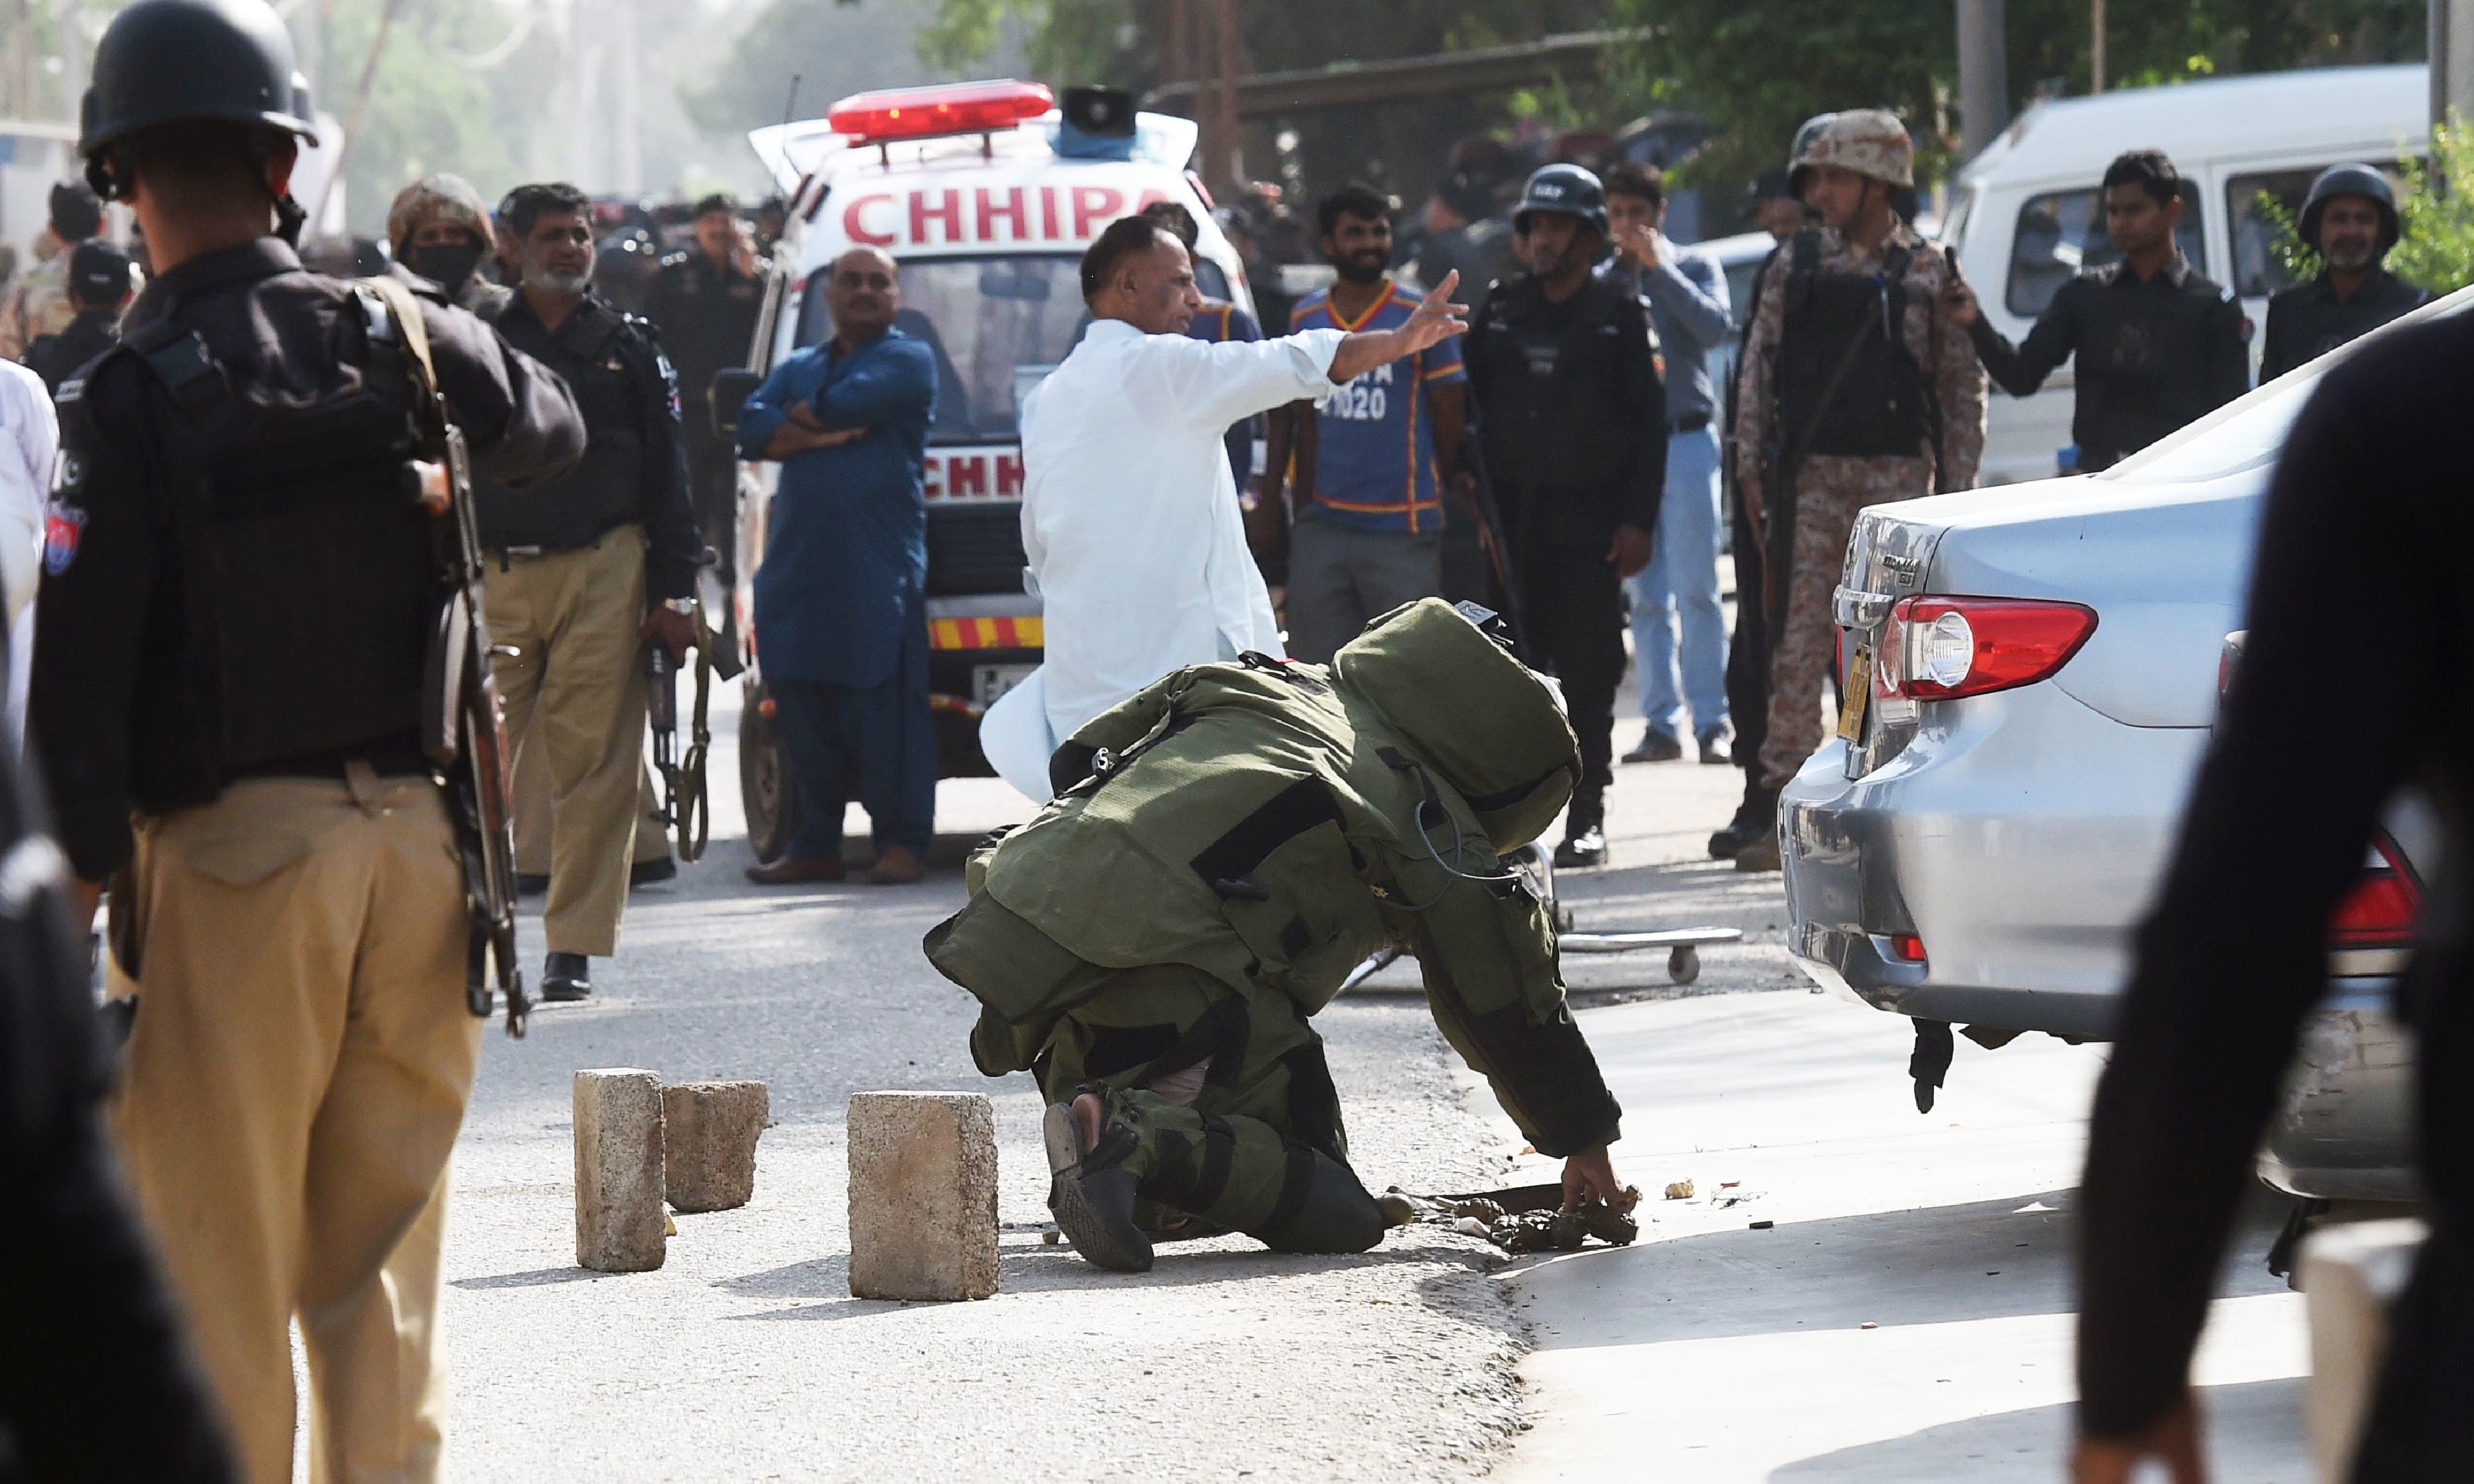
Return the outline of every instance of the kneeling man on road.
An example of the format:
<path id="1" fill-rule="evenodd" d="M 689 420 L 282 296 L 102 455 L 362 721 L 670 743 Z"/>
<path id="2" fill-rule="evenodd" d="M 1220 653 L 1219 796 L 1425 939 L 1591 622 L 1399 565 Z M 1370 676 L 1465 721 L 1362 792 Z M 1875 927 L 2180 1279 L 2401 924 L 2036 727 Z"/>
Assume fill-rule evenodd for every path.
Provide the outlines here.
<path id="1" fill-rule="evenodd" d="M 1279 1252 L 1364 1252 L 1382 1238 L 1386 1217 L 1348 1164 L 1340 1107 L 1312 1017 L 1333 998 L 1352 968 L 1388 944 L 1416 953 L 1438 1025 L 1540 1152 L 1564 1157 L 1565 1204 L 1618 1197 L 1608 1152 L 1621 1114 L 1564 1000 L 1552 917 L 1508 859 L 1558 817 L 1578 777 L 1577 746 L 1551 689 L 1478 627 L 1492 615 L 1428 598 L 1392 611 L 1341 650 L 1328 669 L 1252 654 L 1177 671 L 1099 716 L 1058 748 L 1051 768 L 1059 798 L 972 858 L 968 904 L 926 937 L 929 959 L 983 1004 L 970 1045 L 983 1074 L 1032 1070 L 1047 1096 L 1052 1211 L 1086 1259 L 1116 1271 L 1147 1271 L 1155 1238 L 1244 1232 Z"/>

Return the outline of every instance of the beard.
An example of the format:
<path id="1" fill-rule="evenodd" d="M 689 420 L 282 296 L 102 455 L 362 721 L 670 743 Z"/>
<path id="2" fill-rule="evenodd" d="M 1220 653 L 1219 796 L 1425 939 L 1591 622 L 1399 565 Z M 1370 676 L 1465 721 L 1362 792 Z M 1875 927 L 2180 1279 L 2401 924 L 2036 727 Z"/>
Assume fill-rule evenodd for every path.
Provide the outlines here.
<path id="1" fill-rule="evenodd" d="M 568 272 L 551 269 L 547 266 L 528 263 L 523 270 L 522 279 L 524 287 L 537 292 L 566 295 L 577 295 L 586 292 L 592 282 L 590 270 Z"/>
<path id="2" fill-rule="evenodd" d="M 1369 251 L 1346 255 L 1335 260 L 1334 267 L 1340 277 L 1353 284 L 1368 285 L 1379 282 L 1385 275 L 1387 265 L 1386 255 Z"/>
<path id="3" fill-rule="evenodd" d="M 2353 273 L 2365 271 L 2375 262 L 2377 255 L 2376 248 L 2370 242 L 2345 243 L 2331 249 L 2325 254 L 2327 266 L 2341 272 Z"/>

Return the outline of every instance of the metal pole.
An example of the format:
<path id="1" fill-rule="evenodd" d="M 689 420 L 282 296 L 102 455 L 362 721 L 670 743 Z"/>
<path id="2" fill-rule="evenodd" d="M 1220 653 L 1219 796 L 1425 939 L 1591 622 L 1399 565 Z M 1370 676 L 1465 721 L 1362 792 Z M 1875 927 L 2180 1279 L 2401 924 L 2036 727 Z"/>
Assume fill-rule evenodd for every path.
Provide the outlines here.
<path id="1" fill-rule="evenodd" d="M 618 190 L 632 198 L 643 193 L 643 138 L 641 97 L 641 49 L 637 0 L 618 0 L 618 47 L 613 125 L 616 141 L 616 171 Z"/>
<path id="2" fill-rule="evenodd" d="M 1242 153 L 1239 136 L 1236 84 L 1238 74 L 1238 39 L 1235 0 L 1215 0 L 1217 34 L 1215 49 L 1218 76 L 1216 108 L 1219 157 L 1214 161 L 1231 200 L 1235 199 L 1242 173 Z"/>
<path id="3" fill-rule="evenodd" d="M 1972 159 L 1992 144 L 2009 121 L 2003 0 L 1956 0 L 1960 105 L 1964 157 Z"/>
<path id="4" fill-rule="evenodd" d="M 2445 123 L 2452 108 L 2468 119 L 2474 119 L 2474 0 L 2431 0 L 2429 11 L 2430 118 L 2435 127 Z"/>
<path id="5" fill-rule="evenodd" d="M 2106 89 L 2106 0 L 2091 0 L 2092 53 L 2091 58 L 2091 92 L 2099 93 Z"/>

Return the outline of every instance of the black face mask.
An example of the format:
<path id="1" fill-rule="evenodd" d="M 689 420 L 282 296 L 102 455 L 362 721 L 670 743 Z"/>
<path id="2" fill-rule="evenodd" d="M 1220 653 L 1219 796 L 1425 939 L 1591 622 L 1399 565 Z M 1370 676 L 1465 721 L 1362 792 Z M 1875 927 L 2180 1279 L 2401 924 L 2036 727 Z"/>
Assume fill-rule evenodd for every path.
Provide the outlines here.
<path id="1" fill-rule="evenodd" d="M 450 294 L 460 289 L 479 264 L 484 251 L 478 245 L 449 243 L 411 247 L 406 251 L 404 262 L 411 271 L 436 283 Z"/>

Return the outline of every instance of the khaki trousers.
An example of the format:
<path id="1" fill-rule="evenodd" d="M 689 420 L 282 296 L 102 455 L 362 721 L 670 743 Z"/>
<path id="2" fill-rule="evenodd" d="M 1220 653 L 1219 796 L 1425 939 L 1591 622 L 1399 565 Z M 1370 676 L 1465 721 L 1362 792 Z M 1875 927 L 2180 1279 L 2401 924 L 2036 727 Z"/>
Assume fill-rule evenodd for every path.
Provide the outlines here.
<path id="1" fill-rule="evenodd" d="M 551 827 L 548 786 L 544 776 L 546 767 L 537 753 L 531 767 L 520 765 L 513 770 L 512 792 L 516 871 L 522 875 L 550 875 Z M 646 760 L 640 775 L 639 820 L 630 862 L 635 866 L 669 858 L 667 829 L 656 817 L 660 802 Z"/>
<path id="2" fill-rule="evenodd" d="M 549 890 L 544 919 L 547 951 L 606 957 L 616 952 L 638 822 L 645 724 L 645 687 L 640 665 L 645 600 L 645 549 L 641 528 L 629 524 L 605 534 L 594 547 L 529 557 L 489 555 L 485 562 L 485 610 L 493 641 L 518 650 L 494 661 L 519 768 L 530 761 L 546 764 L 550 820 Z"/>
<path id="3" fill-rule="evenodd" d="M 350 780 L 263 779 L 236 782 L 216 802 L 146 823 L 139 831 L 128 899 L 114 902 L 115 934 L 129 913 L 135 972 L 114 958 L 109 993 L 139 1002 L 111 1120 L 141 1209 L 159 1244 L 251 1484 L 289 1484 L 297 1411 L 287 1325 L 297 1314 L 306 1342 L 311 1390 L 312 1480 L 420 1484 L 434 1477 L 444 1403 L 442 1360 L 433 1342 L 447 1165 L 472 1083 L 482 1028 L 463 997 L 469 925 L 449 825 L 439 790 L 426 779 L 378 778 L 357 767 Z"/>

